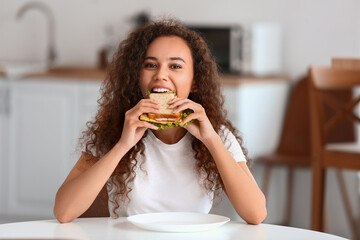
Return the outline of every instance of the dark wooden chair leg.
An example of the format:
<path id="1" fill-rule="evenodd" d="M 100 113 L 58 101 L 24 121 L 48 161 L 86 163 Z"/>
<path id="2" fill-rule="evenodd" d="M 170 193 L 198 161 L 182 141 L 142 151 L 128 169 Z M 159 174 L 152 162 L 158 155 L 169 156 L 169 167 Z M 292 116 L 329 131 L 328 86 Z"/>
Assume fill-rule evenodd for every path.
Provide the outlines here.
<path id="1" fill-rule="evenodd" d="M 319 231 L 324 231 L 324 223 L 323 219 L 324 213 L 324 196 L 325 188 L 324 190 L 325 182 L 325 169 L 316 161 L 321 161 L 318 159 L 313 163 L 312 174 L 313 172 L 312 189 L 312 211 L 311 226 L 312 230 Z"/>

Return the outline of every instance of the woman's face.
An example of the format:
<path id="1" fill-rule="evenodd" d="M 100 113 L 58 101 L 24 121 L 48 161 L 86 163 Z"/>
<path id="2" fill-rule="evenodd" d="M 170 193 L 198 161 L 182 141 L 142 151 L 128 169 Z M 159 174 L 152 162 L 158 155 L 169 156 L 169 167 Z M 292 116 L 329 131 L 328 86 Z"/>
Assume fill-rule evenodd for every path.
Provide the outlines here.
<path id="1" fill-rule="evenodd" d="M 193 61 L 191 51 L 186 42 L 182 38 L 175 36 L 163 36 L 155 39 L 148 47 L 144 61 L 140 73 L 140 85 L 141 91 L 144 97 L 145 98 L 148 91 L 153 92 L 159 92 L 173 90 L 179 98 L 187 98 L 190 92 L 192 86 L 194 73 L 193 66 Z"/>

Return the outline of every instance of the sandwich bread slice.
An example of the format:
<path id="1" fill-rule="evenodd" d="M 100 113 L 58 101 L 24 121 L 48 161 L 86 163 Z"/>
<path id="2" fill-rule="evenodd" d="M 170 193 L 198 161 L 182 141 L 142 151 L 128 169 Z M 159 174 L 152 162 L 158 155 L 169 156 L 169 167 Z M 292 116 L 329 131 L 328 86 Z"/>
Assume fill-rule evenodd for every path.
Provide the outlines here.
<path id="1" fill-rule="evenodd" d="M 173 109 L 169 109 L 169 103 L 172 99 L 176 98 L 176 96 L 174 92 L 170 91 L 171 92 L 157 93 L 151 93 L 147 96 L 151 99 L 153 99 L 159 103 L 160 110 L 156 113 L 145 113 L 140 116 L 140 120 L 149 122 L 155 125 L 161 129 L 171 128 L 179 126 L 183 119 L 192 112 L 191 110 L 187 110 L 177 113 L 173 113 Z"/>

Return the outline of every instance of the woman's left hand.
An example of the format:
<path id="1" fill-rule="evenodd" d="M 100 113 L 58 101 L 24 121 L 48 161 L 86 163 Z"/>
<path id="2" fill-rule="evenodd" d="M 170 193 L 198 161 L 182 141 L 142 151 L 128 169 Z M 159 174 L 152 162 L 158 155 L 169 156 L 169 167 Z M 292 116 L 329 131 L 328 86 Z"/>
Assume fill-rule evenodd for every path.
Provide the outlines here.
<path id="1" fill-rule="evenodd" d="M 174 114 L 175 113 L 188 109 L 190 109 L 194 112 L 189 115 L 182 121 L 180 125 L 183 125 L 192 120 L 196 120 L 193 122 L 184 127 L 194 136 L 200 140 L 206 145 L 208 141 L 217 135 L 212 125 L 207 116 L 204 108 L 200 104 L 196 103 L 189 99 L 185 98 L 175 98 L 169 102 L 169 108 L 174 110 Z"/>

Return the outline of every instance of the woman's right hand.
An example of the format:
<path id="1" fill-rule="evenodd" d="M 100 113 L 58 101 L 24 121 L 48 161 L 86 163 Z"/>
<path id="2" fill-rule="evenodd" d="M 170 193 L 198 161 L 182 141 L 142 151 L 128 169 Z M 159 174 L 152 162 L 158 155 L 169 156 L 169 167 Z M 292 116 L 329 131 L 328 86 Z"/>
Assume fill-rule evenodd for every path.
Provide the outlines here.
<path id="1" fill-rule="evenodd" d="M 160 108 L 158 104 L 155 100 L 149 99 L 141 99 L 132 109 L 128 110 L 125 114 L 125 119 L 122 134 L 120 139 L 118 143 L 127 151 L 131 149 L 141 138 L 145 132 L 148 128 L 158 130 L 158 127 L 150 123 L 145 121 L 141 121 L 139 118 L 141 114 L 146 113 L 154 113 L 158 112 Z"/>

